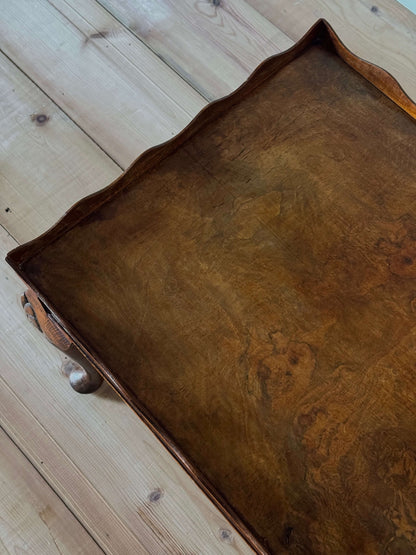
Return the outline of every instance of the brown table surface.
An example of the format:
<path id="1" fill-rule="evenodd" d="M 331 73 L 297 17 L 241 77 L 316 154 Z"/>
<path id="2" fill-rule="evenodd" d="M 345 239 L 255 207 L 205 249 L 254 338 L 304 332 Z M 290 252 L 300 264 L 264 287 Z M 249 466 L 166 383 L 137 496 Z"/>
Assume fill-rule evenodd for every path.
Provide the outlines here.
<path id="1" fill-rule="evenodd" d="M 292 50 L 265 63 L 238 93 L 209 107 L 178 138 L 145 154 L 110 188 L 78 204 L 52 231 L 9 255 L 9 261 L 40 296 L 126 400 L 136 409 L 202 486 L 209 491 L 258 550 L 318 553 L 333 546 L 333 552 L 378 552 L 388 546 L 391 552 L 410 552 L 416 541 L 416 412 L 415 407 L 416 331 L 416 140 L 415 107 L 388 74 L 353 57 L 322 22 Z"/>

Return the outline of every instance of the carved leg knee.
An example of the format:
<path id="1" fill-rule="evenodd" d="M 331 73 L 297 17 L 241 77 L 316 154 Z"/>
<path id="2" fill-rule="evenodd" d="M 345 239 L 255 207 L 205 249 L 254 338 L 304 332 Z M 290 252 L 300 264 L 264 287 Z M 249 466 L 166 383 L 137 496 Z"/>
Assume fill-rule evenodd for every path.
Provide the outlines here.
<path id="1" fill-rule="evenodd" d="M 21 297 L 22 306 L 30 323 L 40 330 L 53 345 L 63 352 L 74 361 L 73 364 L 68 366 L 66 373 L 69 379 L 70 384 L 74 390 L 80 393 L 91 393 L 97 390 L 101 385 L 103 380 L 100 375 L 78 349 L 66 332 L 62 329 L 52 316 L 42 304 L 34 291 L 29 288 Z"/>

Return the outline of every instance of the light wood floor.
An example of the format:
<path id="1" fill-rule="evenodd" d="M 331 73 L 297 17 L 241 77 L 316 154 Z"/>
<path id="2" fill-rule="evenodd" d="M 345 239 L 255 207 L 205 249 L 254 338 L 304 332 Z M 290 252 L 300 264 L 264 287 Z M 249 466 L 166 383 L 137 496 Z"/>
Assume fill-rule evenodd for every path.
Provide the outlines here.
<path id="1" fill-rule="evenodd" d="M 352 51 L 386 69 L 396 77 L 411 97 L 416 98 L 416 16 L 393 0 L 0 0 L 0 381 L 0 511 L 0 553 L 56 554 L 135 553 L 219 554 L 252 553 L 249 547 L 126 405 L 119 401 L 107 386 L 92 396 L 79 396 L 71 390 L 61 370 L 65 360 L 25 322 L 18 300 L 24 286 L 2 260 L 8 250 L 48 229 L 76 200 L 108 184 L 144 150 L 177 134 L 206 103 L 235 89 L 264 58 L 290 47 L 319 17 L 325 17 Z"/>

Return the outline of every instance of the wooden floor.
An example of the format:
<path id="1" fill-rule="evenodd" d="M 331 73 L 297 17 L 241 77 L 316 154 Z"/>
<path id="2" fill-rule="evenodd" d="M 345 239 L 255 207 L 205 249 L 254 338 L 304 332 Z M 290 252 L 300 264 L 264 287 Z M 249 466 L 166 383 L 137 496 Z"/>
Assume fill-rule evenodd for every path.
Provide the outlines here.
<path id="1" fill-rule="evenodd" d="M 108 184 L 146 148 L 163 141 L 180 131 L 206 103 L 235 89 L 264 58 L 288 48 L 320 17 L 326 17 L 350 49 L 394 74 L 411 98 L 416 98 L 416 16 L 393 0 L 183 0 L 177 3 L 170 0 L 0 0 L 0 265 L 0 433 L 0 553 L 131 554 L 141 553 L 210 554 L 251 553 L 251 549 L 140 421 L 106 386 L 94 395 L 82 396 L 72 392 L 62 371 L 66 360 L 25 322 L 18 300 L 24 286 L 3 261 L 7 251 L 46 230 L 78 199 Z"/>

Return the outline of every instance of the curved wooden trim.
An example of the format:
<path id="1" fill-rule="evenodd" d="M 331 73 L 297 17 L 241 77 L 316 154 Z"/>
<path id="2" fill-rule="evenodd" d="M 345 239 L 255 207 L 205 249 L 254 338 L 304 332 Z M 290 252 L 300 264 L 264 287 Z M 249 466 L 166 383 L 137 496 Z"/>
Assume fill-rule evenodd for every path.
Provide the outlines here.
<path id="1" fill-rule="evenodd" d="M 380 67 L 361 58 L 351 52 L 338 37 L 330 25 L 324 21 L 328 34 L 337 53 L 346 63 L 370 82 L 412 117 L 416 119 L 416 104 L 407 94 L 395 78 L 388 72 Z"/>
<path id="2" fill-rule="evenodd" d="M 329 44 L 344 61 L 391 99 L 412 117 L 416 118 L 416 104 L 408 97 L 394 77 L 384 70 L 356 56 L 342 43 L 326 20 L 319 20 L 300 41 L 287 51 L 267 59 L 256 69 L 244 84 L 231 94 L 210 104 L 200 112 L 188 126 L 174 138 L 142 153 L 124 173 L 106 188 L 79 201 L 51 229 L 32 241 L 16 248 L 7 255 L 7 261 L 35 292 L 53 314 L 79 350 L 92 365 L 97 368 L 113 388 L 142 419 L 205 493 L 232 523 L 258 553 L 267 554 L 267 548 L 244 523 L 244 517 L 236 513 L 219 495 L 188 458 L 183 455 L 160 424 L 141 404 L 134 394 L 122 383 L 114 379 L 110 371 L 79 333 L 75 327 L 59 319 L 59 312 L 48 300 L 25 273 L 24 264 L 47 245 L 53 242 L 90 215 L 95 210 L 108 201 L 130 183 L 129 172 L 135 165 L 135 178 L 150 170 L 209 122 L 213 120 L 294 59 L 306 48 L 317 41 Z"/>
<path id="3" fill-rule="evenodd" d="M 21 266 L 43 248 L 57 239 L 118 193 L 129 184 L 128 174 L 135 165 L 135 178 L 152 169 L 163 159 L 173 152 L 202 127 L 217 117 L 257 87 L 265 80 L 298 56 L 303 50 L 316 41 L 330 41 L 338 55 L 349 65 L 410 115 L 416 119 L 416 103 L 408 96 L 394 77 L 385 70 L 355 55 L 346 47 L 326 20 L 320 19 L 294 46 L 282 53 L 272 56 L 261 63 L 241 86 L 230 94 L 209 104 L 176 136 L 164 143 L 154 146 L 143 153 L 117 178 L 105 188 L 82 199 L 72 206 L 61 219 L 48 230 L 33 240 L 12 250 L 6 257 L 7 262 L 25 279 Z"/>
<path id="4" fill-rule="evenodd" d="M 217 117 L 262 83 L 266 79 L 299 55 L 302 51 L 325 32 L 328 25 L 324 20 L 319 20 L 308 32 L 305 36 L 292 47 L 284 52 L 271 57 L 261 63 L 241 86 L 228 95 L 210 103 L 198 113 L 195 117 L 179 134 L 165 142 L 150 148 L 140 155 L 122 174 L 106 187 L 81 199 L 70 208 L 61 219 L 48 230 L 33 240 L 22 245 L 8 253 L 6 260 L 22 277 L 21 266 L 44 247 L 57 239 L 118 193 L 128 185 L 128 174 L 135 165 L 135 179 L 153 168 L 163 159 L 173 152 L 202 127 Z"/>
<path id="5" fill-rule="evenodd" d="M 71 387 L 79 393 L 87 394 L 95 392 L 101 386 L 103 379 L 101 375 L 75 345 L 74 341 L 70 337 L 55 320 L 52 314 L 47 311 L 33 290 L 29 289 L 21 296 L 21 304 L 29 322 L 42 333 L 51 344 L 64 353 L 74 362 L 72 368 L 67 374 Z"/>

